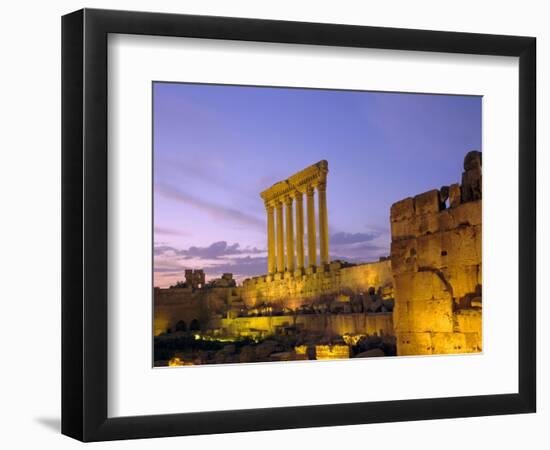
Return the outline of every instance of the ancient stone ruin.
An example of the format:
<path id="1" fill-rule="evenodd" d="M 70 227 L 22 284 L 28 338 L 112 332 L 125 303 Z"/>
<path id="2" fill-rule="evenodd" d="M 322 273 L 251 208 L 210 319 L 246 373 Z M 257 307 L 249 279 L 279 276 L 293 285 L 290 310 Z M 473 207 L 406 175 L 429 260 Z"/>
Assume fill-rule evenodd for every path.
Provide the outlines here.
<path id="1" fill-rule="evenodd" d="M 395 305 L 393 319 L 399 355 L 406 355 L 479 352 L 482 348 L 481 324 L 482 246 L 481 153 L 472 151 L 466 155 L 461 186 L 455 184 L 402 200 L 391 206 L 391 260 L 394 285 Z"/>
<path id="2" fill-rule="evenodd" d="M 192 269 L 186 269 L 185 274 L 186 286 L 195 289 L 199 289 L 205 285 L 205 275 L 203 269 L 190 270 Z"/>
<path id="3" fill-rule="evenodd" d="M 465 156 L 462 183 L 445 186 L 393 203 L 390 213 L 391 237 L 391 256 L 375 262 L 356 264 L 328 260 L 328 209 L 326 201 L 328 161 L 321 161 L 274 185 L 261 193 L 267 216 L 268 267 L 265 275 L 248 279 L 238 286 L 230 273 L 206 283 L 203 270 L 185 270 L 186 281 L 171 288 L 154 290 L 154 321 L 155 347 L 172 348 L 176 338 L 186 342 L 190 333 L 203 344 L 202 351 L 170 353 L 175 365 L 234 362 L 275 361 L 315 359 L 480 352 L 482 348 L 481 321 L 482 314 L 481 239 L 482 204 L 481 153 L 473 150 Z M 319 255 L 317 251 L 316 221 L 319 225 Z M 307 227 L 307 256 L 304 246 L 304 227 Z M 316 192 L 318 196 L 317 220 L 313 199 Z M 306 194 L 306 223 L 304 219 L 303 194 Z"/>

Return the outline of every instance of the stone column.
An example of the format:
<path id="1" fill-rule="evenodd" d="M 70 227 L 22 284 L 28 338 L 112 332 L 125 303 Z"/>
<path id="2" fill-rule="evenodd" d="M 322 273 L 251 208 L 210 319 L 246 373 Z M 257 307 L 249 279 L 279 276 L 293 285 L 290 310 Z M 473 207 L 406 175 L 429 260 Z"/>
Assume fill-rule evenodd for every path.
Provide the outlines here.
<path id="1" fill-rule="evenodd" d="M 317 263 L 316 250 L 316 228 L 315 217 L 314 194 L 314 190 L 312 187 L 308 187 L 306 191 L 307 201 L 307 221 L 308 243 L 308 267 L 315 267 Z"/>
<path id="2" fill-rule="evenodd" d="M 296 206 L 296 242 L 297 264 L 297 269 L 302 270 L 304 267 L 304 228 L 303 205 L 303 196 L 301 192 L 296 192 L 295 196 Z"/>
<path id="3" fill-rule="evenodd" d="M 329 263 L 328 233 L 328 219 L 326 199 L 326 183 L 320 183 L 317 187 L 318 195 L 319 221 L 320 249 L 320 257 L 321 265 Z"/>
<path id="4" fill-rule="evenodd" d="M 285 263 L 284 258 L 284 235 L 283 214 L 282 203 L 279 201 L 277 201 L 276 206 L 276 224 L 277 228 L 276 232 L 277 250 L 277 272 L 282 273 L 284 272 Z"/>
<path id="5" fill-rule="evenodd" d="M 287 267 L 287 271 L 293 272 L 295 267 L 294 235 L 293 216 L 293 200 L 291 196 L 285 199 L 286 208 L 285 212 L 286 224 L 286 247 Z"/>
<path id="6" fill-rule="evenodd" d="M 266 204 L 267 220 L 268 249 L 268 274 L 274 274 L 276 270 L 276 261 L 275 238 L 275 229 L 274 208 L 272 204 Z"/>

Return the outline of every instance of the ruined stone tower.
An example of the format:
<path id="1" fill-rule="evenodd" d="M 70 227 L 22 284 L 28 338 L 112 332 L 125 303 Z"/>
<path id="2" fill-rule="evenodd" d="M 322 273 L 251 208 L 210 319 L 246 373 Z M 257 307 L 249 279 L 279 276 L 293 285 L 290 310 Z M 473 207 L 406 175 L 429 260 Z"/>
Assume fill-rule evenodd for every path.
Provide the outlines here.
<path id="1" fill-rule="evenodd" d="M 482 247 L 481 152 L 470 152 L 465 156 L 461 187 L 456 184 L 399 201 L 391 206 L 391 260 L 395 292 L 394 326 L 397 339 L 397 355 L 412 355 L 480 352 L 482 348 L 482 304 L 481 300 L 482 272 Z"/>

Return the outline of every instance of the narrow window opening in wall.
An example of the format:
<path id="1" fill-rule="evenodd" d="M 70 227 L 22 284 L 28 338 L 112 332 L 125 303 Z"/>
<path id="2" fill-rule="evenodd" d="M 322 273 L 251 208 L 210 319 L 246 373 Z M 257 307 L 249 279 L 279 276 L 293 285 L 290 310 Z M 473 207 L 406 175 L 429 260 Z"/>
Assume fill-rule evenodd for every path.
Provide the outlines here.
<path id="1" fill-rule="evenodd" d="M 441 256 L 447 256 L 447 251 L 443 250 L 442 252 L 441 250 Z"/>
<path id="2" fill-rule="evenodd" d="M 197 319 L 193 319 L 190 324 L 189 329 L 191 331 L 199 331 L 200 329 L 200 324 L 198 320 Z"/>

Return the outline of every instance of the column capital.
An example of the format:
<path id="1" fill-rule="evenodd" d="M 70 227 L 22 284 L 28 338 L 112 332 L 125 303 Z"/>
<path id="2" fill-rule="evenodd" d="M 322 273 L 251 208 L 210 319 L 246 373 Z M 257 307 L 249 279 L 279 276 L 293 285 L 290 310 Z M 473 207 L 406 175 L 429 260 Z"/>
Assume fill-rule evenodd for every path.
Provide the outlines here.
<path id="1" fill-rule="evenodd" d="M 319 191 L 326 191 L 327 185 L 326 181 L 319 181 L 316 185 L 316 189 Z"/>

